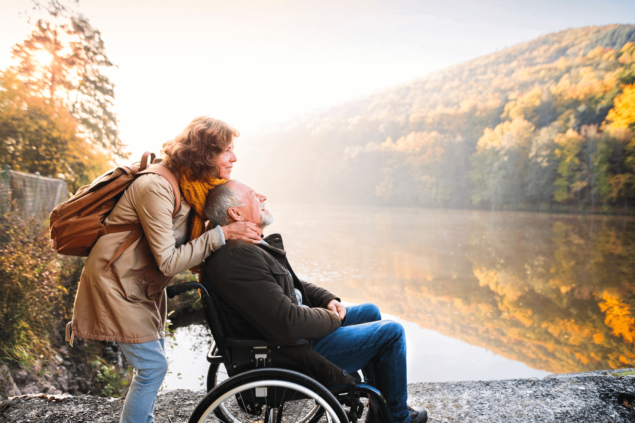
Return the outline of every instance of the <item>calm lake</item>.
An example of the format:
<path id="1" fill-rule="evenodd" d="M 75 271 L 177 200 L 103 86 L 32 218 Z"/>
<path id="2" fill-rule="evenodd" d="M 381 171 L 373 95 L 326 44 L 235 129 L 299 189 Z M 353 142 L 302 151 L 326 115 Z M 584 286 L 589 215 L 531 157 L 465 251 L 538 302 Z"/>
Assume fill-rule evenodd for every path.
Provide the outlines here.
<path id="1" fill-rule="evenodd" d="M 635 367 L 635 219 L 626 217 L 581 216 L 506 212 L 271 205 L 276 221 L 265 233 L 281 232 L 290 262 L 299 277 L 331 290 L 349 304 L 371 302 L 381 307 L 383 318 L 401 321 L 407 332 L 409 382 L 501 379 L 544 376 L 548 374 Z M 175 337 L 167 340 L 170 371 L 164 384 L 167 389 L 185 388 L 201 389 L 207 371 L 206 354 L 210 337 L 206 328 L 197 323 L 177 328 Z"/>

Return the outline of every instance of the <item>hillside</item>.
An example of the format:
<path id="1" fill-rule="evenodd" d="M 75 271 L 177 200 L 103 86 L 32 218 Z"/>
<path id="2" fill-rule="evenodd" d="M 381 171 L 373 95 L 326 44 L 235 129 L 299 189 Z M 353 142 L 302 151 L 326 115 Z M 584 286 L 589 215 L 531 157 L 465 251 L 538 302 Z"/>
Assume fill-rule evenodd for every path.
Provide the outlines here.
<path id="1" fill-rule="evenodd" d="M 627 211 L 635 201 L 633 158 L 635 154 L 632 130 L 635 119 L 635 25 L 610 25 L 564 30 L 432 73 L 424 77 L 292 120 L 247 140 L 248 152 L 241 160 L 244 179 L 279 202 L 497 209 Z"/>

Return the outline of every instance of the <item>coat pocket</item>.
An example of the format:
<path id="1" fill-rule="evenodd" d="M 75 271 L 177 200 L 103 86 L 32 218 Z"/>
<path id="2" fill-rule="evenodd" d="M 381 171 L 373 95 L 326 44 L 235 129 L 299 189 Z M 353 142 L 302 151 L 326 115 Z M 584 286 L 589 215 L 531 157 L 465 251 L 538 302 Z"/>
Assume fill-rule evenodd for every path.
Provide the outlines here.
<path id="1" fill-rule="evenodd" d="M 169 283 L 173 277 L 163 275 L 156 267 L 152 266 L 147 266 L 143 273 L 145 285 L 143 287 L 147 298 L 152 299 L 158 294 L 160 294 L 163 290 Z"/>
<path id="2" fill-rule="evenodd" d="M 293 303 L 297 305 L 298 303 L 294 294 L 295 294 L 294 288 L 293 279 L 288 269 L 278 263 L 273 263 L 270 265 L 270 269 L 276 281 L 281 287 L 285 295 L 291 298 Z"/>
<path id="3" fill-rule="evenodd" d="M 143 287 L 145 283 L 144 278 L 142 274 L 138 274 L 133 277 L 122 280 L 122 284 L 125 292 L 126 297 L 129 301 L 138 302 L 147 300 L 147 298 Z"/>
<path id="4" fill-rule="evenodd" d="M 147 266 L 135 273 L 134 277 L 125 281 L 124 286 L 127 298 L 132 301 L 148 301 L 152 299 L 151 296 L 156 293 L 153 289 L 154 286 L 161 283 L 161 276 L 165 278 L 158 270 L 151 266 Z"/>

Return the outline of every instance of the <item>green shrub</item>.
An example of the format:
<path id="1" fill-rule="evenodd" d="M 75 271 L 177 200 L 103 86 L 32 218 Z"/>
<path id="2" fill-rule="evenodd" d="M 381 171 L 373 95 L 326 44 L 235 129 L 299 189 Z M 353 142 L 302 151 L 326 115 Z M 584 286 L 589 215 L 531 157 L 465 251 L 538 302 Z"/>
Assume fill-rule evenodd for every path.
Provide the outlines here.
<path id="1" fill-rule="evenodd" d="M 16 209 L 12 209 L 0 216 L 0 361 L 13 366 L 28 367 L 37 359 L 46 359 L 50 357 L 53 347 L 64 342 L 64 326 L 72 317 L 72 310 L 79 279 L 84 264 L 85 258 L 59 256 L 50 246 L 46 224 L 42 219 L 25 217 Z"/>
<path id="2" fill-rule="evenodd" d="M 0 217 L 0 362 L 29 366 L 36 358 L 48 358 L 51 353 L 51 341 L 55 334 L 57 323 L 56 318 L 59 313 L 56 309 L 56 305 L 60 304 L 65 290 L 59 283 L 61 267 L 56 253 L 51 249 L 45 229 L 39 219 L 23 217 L 18 210 L 11 210 Z"/>
<path id="3" fill-rule="evenodd" d="M 128 382 L 125 377 L 125 376 L 120 373 L 115 365 L 109 364 L 102 359 L 97 359 L 92 363 L 92 367 L 97 371 L 94 380 L 99 386 L 98 396 L 107 397 L 114 397 L 119 398 Z"/>

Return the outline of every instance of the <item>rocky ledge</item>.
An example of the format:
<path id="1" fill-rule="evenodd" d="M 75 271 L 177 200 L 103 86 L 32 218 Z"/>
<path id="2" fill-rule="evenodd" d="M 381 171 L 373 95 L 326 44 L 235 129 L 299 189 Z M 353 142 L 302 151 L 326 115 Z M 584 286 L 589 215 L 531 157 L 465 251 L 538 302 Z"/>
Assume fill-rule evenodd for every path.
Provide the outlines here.
<path id="1" fill-rule="evenodd" d="M 434 383 L 418 383 L 409 385 L 409 396 L 411 405 L 423 405 L 428 409 L 431 423 L 444 422 L 503 422 L 507 423 L 522 422 L 605 422 L 610 423 L 635 422 L 633 403 L 635 396 L 635 370 L 621 370 L 548 376 L 543 379 L 528 379 Z M 119 399 L 94 397 L 86 395 L 79 396 L 42 394 L 5 397 L 0 401 L 0 422 L 117 422 L 124 401 Z M 185 390 L 176 390 L 160 393 L 155 412 L 157 423 L 187 422 L 191 412 L 204 393 Z"/>

